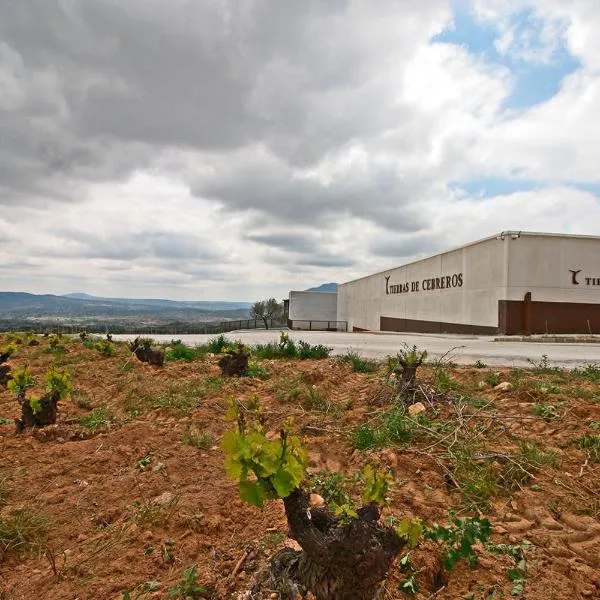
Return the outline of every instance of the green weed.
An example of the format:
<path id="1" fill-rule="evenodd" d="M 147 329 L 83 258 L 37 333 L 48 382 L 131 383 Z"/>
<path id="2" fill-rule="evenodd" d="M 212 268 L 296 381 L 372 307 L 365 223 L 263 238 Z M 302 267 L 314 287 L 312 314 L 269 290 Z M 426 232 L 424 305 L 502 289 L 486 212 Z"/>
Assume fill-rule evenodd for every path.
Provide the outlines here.
<path id="1" fill-rule="evenodd" d="M 77 407 L 82 409 L 87 410 L 91 409 L 92 405 L 91 399 L 89 395 L 86 391 L 75 388 L 71 393 L 71 398 L 73 402 Z"/>
<path id="2" fill-rule="evenodd" d="M 484 378 L 485 383 L 491 387 L 495 387 L 500 384 L 500 377 L 498 374 L 494 373 L 488 373 Z"/>
<path id="3" fill-rule="evenodd" d="M 224 378 L 219 376 L 208 376 L 204 382 L 204 385 L 207 391 L 215 392 L 221 389 L 225 382 Z"/>
<path id="4" fill-rule="evenodd" d="M 110 357 L 114 356 L 116 352 L 114 343 L 113 343 L 111 338 L 107 334 L 107 337 L 94 342 L 94 349 L 98 351 L 102 356 L 106 357 Z"/>
<path id="5" fill-rule="evenodd" d="M 259 365 L 256 361 L 249 361 L 246 371 L 246 376 L 251 377 L 257 377 L 263 380 L 266 380 L 270 378 L 270 373 L 268 369 Z"/>
<path id="6" fill-rule="evenodd" d="M 556 366 L 552 366 L 549 360 L 548 355 L 543 354 L 540 360 L 536 361 L 535 359 L 527 358 L 527 362 L 531 364 L 531 371 L 537 374 L 554 374 L 561 373 L 562 369 Z"/>
<path id="7" fill-rule="evenodd" d="M 466 443 L 454 448 L 449 452 L 454 463 L 452 467 L 452 480 L 459 487 L 463 506 L 466 510 L 484 510 L 489 508 L 489 501 L 500 492 L 499 475 L 489 462 L 478 458 L 473 448 Z"/>
<path id="8" fill-rule="evenodd" d="M 360 356 L 358 353 L 349 351 L 345 355 L 341 356 L 339 360 L 346 363 L 349 363 L 352 367 L 353 372 L 368 373 L 372 373 L 377 371 L 379 367 L 378 363 L 375 361 L 366 359 Z"/>
<path id="9" fill-rule="evenodd" d="M 600 383 L 600 365 L 590 363 L 581 368 L 575 369 L 570 373 L 578 378 L 579 377 L 594 383 Z"/>
<path id="10" fill-rule="evenodd" d="M 277 401 L 283 404 L 296 403 L 302 400 L 305 395 L 305 389 L 298 380 L 292 379 L 282 379 L 275 384 L 273 392 Z"/>
<path id="11" fill-rule="evenodd" d="M 164 503 L 158 503 L 154 501 L 140 502 L 134 502 L 133 507 L 133 517 L 139 527 L 156 526 L 165 526 L 173 517 L 177 513 L 180 500 L 180 496 L 175 496 L 168 502 Z"/>
<path id="12" fill-rule="evenodd" d="M 206 345 L 207 352 L 215 354 L 222 354 L 226 348 L 232 345 L 231 341 L 225 338 L 225 336 L 221 334 L 218 337 L 210 339 Z M 200 346 L 199 349 L 204 347 Z"/>
<path id="13" fill-rule="evenodd" d="M 183 443 L 200 449 L 207 450 L 211 448 L 215 443 L 215 439 L 210 433 L 193 426 L 189 426 L 185 431 L 183 437 Z"/>
<path id="14" fill-rule="evenodd" d="M 183 360 L 189 362 L 199 359 L 205 356 L 206 352 L 205 348 L 203 347 L 192 348 L 187 346 L 180 340 L 174 340 L 168 345 L 168 349 L 165 354 L 165 361 L 172 361 Z"/>
<path id="15" fill-rule="evenodd" d="M 595 434 L 591 435 L 587 434 L 577 440 L 577 446 L 582 449 L 589 453 L 591 460 L 595 462 L 600 462 L 600 434 Z"/>
<path id="16" fill-rule="evenodd" d="M 91 430 L 94 431 L 102 427 L 110 425 L 114 418 L 111 412 L 104 406 L 87 415 L 79 417 L 77 421 Z"/>
<path id="17" fill-rule="evenodd" d="M 371 427 L 367 424 L 361 424 L 354 429 L 352 433 L 351 440 L 352 447 L 362 451 L 381 447 L 385 445 L 386 441 L 385 434 L 380 429 Z"/>
<path id="18" fill-rule="evenodd" d="M 545 420 L 549 421 L 554 420 L 558 420 L 562 419 L 562 415 L 560 414 L 558 406 L 554 405 L 550 405 L 536 404 L 531 410 L 531 414 L 539 417 Z"/>
<path id="19" fill-rule="evenodd" d="M 193 565 L 193 566 L 184 571 L 182 580 L 174 587 L 169 590 L 169 598 L 175 598 L 184 600 L 188 598 L 197 599 L 210 590 L 204 586 L 199 584 L 197 580 L 197 565 Z"/>
<path id="20" fill-rule="evenodd" d="M 297 343 L 298 349 L 298 358 L 302 360 L 307 359 L 324 359 L 328 358 L 332 350 L 333 349 L 320 344 L 318 345 L 312 345 L 307 342 L 301 340 Z"/>
<path id="21" fill-rule="evenodd" d="M 8 498 L 10 494 L 10 491 L 8 483 L 8 478 L 0 472 L 0 509 L 2 509 L 7 503 Z"/>
<path id="22" fill-rule="evenodd" d="M 272 549 L 276 547 L 280 544 L 286 539 L 286 535 L 279 531 L 273 531 L 266 534 L 260 539 L 259 544 L 260 547 L 263 551 Z"/>
<path id="23" fill-rule="evenodd" d="M 341 473 L 333 473 L 327 470 L 324 470 L 310 475 L 311 487 L 311 491 L 320 494 L 327 504 L 333 506 L 341 506 L 350 504 L 349 496 L 345 493 L 346 481 L 345 475 Z"/>
<path id="24" fill-rule="evenodd" d="M 487 368 L 487 365 L 480 360 L 479 359 L 474 363 L 474 367 L 478 369 L 482 369 Z"/>
<path id="25" fill-rule="evenodd" d="M 436 374 L 435 379 L 435 385 L 436 389 L 440 392 L 445 392 L 453 390 L 457 390 L 461 388 L 461 384 L 453 379 L 447 372 L 443 370 L 439 370 Z"/>
<path id="26" fill-rule="evenodd" d="M 12 511 L 4 517 L 0 517 L 0 551 L 31 552 L 37 553 L 41 552 L 46 542 L 51 527 L 50 522 L 46 517 L 27 508 L 20 508 Z"/>

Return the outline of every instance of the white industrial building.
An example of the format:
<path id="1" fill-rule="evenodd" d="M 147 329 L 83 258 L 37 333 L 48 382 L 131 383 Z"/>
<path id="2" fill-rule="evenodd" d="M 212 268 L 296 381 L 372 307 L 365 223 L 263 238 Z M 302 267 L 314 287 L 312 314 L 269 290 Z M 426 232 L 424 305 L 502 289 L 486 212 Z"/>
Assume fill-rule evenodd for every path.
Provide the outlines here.
<path id="1" fill-rule="evenodd" d="M 600 237 L 508 231 L 446 252 L 339 285 L 334 312 L 332 299 L 314 301 L 311 293 L 295 292 L 291 294 L 289 308 L 291 325 L 295 328 L 293 315 L 301 315 L 304 321 L 337 321 L 346 323 L 348 331 L 376 331 L 493 334 L 578 333 L 600 333 Z"/>

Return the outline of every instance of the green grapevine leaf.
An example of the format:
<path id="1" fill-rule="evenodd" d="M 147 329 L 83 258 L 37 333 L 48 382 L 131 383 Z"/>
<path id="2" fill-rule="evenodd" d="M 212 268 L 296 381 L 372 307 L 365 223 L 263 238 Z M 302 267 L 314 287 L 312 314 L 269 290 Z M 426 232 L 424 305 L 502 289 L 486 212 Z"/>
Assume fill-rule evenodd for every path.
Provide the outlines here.
<path id="1" fill-rule="evenodd" d="M 252 505 L 262 508 L 264 504 L 265 496 L 264 490 L 260 484 L 256 482 L 244 481 L 240 481 L 239 485 L 240 493 L 240 498 L 244 501 Z"/>
<path id="2" fill-rule="evenodd" d="M 35 398 L 31 398 L 30 400 L 29 398 L 29 403 L 34 414 L 35 415 L 39 414 L 42 410 L 42 407 L 39 399 Z"/>
<path id="3" fill-rule="evenodd" d="M 406 540 L 410 549 L 416 547 L 423 533 L 424 529 L 422 523 L 417 517 L 413 519 L 408 519 L 401 521 L 395 529 L 396 532 L 399 537 Z"/>
<path id="4" fill-rule="evenodd" d="M 280 498 L 285 498 L 293 491 L 296 486 L 294 482 L 293 476 L 287 471 L 280 468 L 274 476 L 270 480 L 277 493 Z"/>

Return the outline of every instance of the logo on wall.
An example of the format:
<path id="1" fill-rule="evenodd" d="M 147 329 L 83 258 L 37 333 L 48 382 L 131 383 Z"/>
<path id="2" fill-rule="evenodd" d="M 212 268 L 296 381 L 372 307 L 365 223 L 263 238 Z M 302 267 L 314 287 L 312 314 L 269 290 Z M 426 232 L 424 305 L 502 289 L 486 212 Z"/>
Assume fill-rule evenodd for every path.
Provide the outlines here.
<path id="1" fill-rule="evenodd" d="M 391 285 L 389 283 L 390 276 L 385 276 L 386 288 L 386 295 L 425 291 L 444 290 L 462 287 L 464 282 L 462 273 L 457 273 L 440 277 L 423 279 L 422 281 L 414 281 Z"/>
<path id="2" fill-rule="evenodd" d="M 578 275 L 582 272 L 581 268 L 580 270 L 569 270 L 572 276 L 572 285 L 581 285 L 585 280 L 585 285 L 590 286 L 600 286 L 600 277 L 583 277 L 581 283 L 578 279 Z"/>

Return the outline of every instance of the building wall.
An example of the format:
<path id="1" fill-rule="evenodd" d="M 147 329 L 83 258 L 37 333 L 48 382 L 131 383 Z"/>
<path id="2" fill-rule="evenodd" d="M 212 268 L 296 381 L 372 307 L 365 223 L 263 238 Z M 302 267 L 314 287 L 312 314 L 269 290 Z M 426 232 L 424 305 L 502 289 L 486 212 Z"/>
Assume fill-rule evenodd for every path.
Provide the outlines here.
<path id="1" fill-rule="evenodd" d="M 510 333 L 600 333 L 600 239 L 592 237 L 526 234 L 510 243 L 506 302 L 501 305 L 501 330 Z M 527 293 L 531 294 L 530 301 L 523 302 Z"/>
<path id="2" fill-rule="evenodd" d="M 291 291 L 289 295 L 289 318 L 294 328 L 300 328 L 325 329 L 328 327 L 327 323 L 337 321 L 337 293 L 326 292 Z M 313 321 L 312 325 L 309 325 L 308 321 Z"/>
<path id="3" fill-rule="evenodd" d="M 506 297 L 508 245 L 501 240 L 493 238 L 338 286 L 338 319 L 348 321 L 349 331 L 354 328 L 377 331 L 381 329 L 415 331 L 472 331 L 491 332 L 498 329 L 498 301 Z"/>

